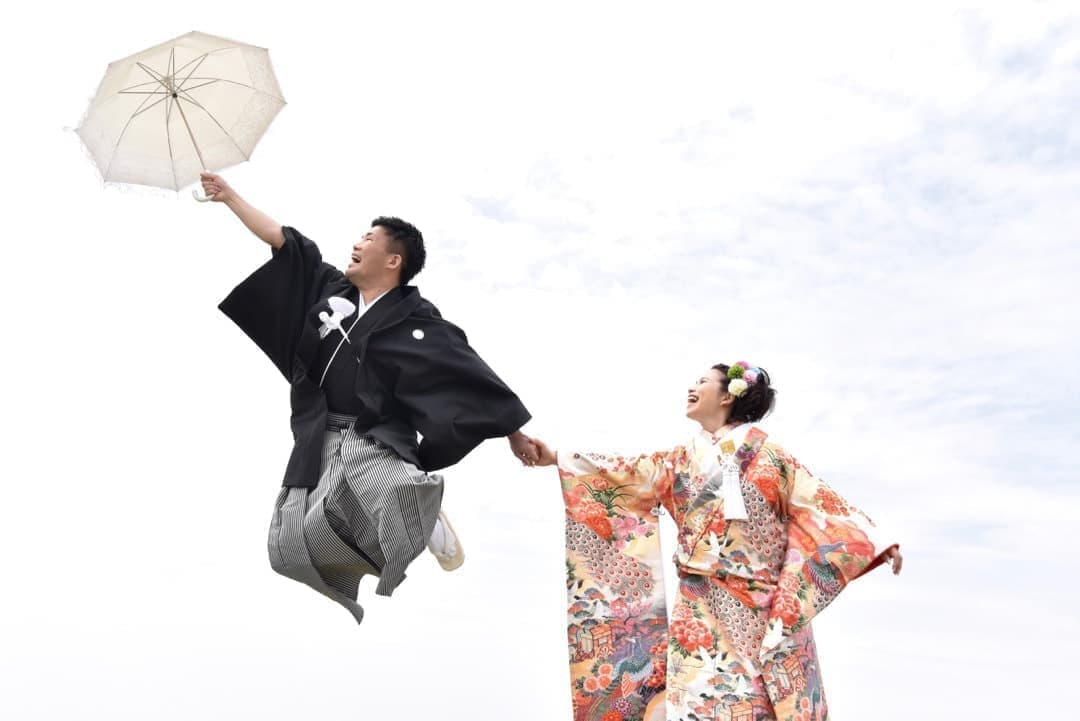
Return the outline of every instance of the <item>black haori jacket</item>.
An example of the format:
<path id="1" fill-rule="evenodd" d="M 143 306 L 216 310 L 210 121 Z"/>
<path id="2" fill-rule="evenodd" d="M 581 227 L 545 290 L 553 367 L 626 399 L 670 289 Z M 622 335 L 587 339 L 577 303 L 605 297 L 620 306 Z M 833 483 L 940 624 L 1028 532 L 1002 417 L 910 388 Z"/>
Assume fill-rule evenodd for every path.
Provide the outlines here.
<path id="1" fill-rule="evenodd" d="M 519 429 L 531 416 L 521 402 L 469 345 L 463 331 L 447 321 L 412 285 L 392 289 L 358 320 L 341 352 L 354 353 L 357 358 L 355 392 L 361 411 L 356 422 L 356 431 L 380 441 L 423 470 L 433 471 L 456 463 L 487 438 L 505 436 Z M 291 383 L 291 426 L 295 442 L 282 485 L 290 487 L 314 487 L 318 480 L 328 411 L 325 393 L 319 386 L 320 311 L 329 311 L 327 298 L 344 295 L 354 287 L 339 270 L 324 262 L 316 245 L 293 228 L 284 227 L 285 245 L 273 251 L 273 257 L 235 288 L 218 307 L 261 348 Z M 339 335 L 335 330 L 326 342 Z M 418 445 L 416 433 L 423 435 Z"/>

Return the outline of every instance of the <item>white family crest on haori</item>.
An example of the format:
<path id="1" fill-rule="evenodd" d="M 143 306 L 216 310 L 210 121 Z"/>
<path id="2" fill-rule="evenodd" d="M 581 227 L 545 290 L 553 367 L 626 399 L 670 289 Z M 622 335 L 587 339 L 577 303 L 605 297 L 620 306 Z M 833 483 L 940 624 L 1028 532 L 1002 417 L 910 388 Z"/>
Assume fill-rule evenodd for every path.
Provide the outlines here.
<path id="1" fill-rule="evenodd" d="M 285 103 L 269 58 L 269 50 L 194 31 L 110 64 L 77 131 L 106 182 L 130 183 L 178 190 L 197 181 L 201 170 L 218 170 L 248 160 L 261 137 Z"/>
<path id="2" fill-rule="evenodd" d="M 318 318 L 323 324 L 319 329 L 320 339 L 324 339 L 333 329 L 341 332 L 346 341 L 351 343 L 347 334 L 342 327 L 341 322 L 344 318 L 350 316 L 356 309 L 355 304 L 345 298 L 335 296 L 328 299 L 328 304 L 333 314 L 322 311 L 318 314 Z"/>

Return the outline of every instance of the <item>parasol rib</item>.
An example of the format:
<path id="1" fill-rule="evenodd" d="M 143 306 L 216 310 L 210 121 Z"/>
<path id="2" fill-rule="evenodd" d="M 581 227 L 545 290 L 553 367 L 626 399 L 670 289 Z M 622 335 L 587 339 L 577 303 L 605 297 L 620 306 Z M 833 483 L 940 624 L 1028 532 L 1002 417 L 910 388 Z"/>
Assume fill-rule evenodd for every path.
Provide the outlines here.
<path id="1" fill-rule="evenodd" d="M 171 139 L 169 124 L 171 118 L 172 104 L 167 102 L 166 107 L 165 130 L 169 153 L 170 163 L 170 168 L 174 183 L 174 189 L 179 191 L 179 182 L 176 174 L 175 161 Z"/>
<path id="2" fill-rule="evenodd" d="M 171 135 L 169 125 L 171 118 L 172 103 L 168 102 L 170 98 L 166 97 L 166 108 L 164 128 L 168 147 L 170 163 L 170 168 L 174 184 L 174 189 L 179 190 L 179 185 L 176 173 L 175 161 L 171 139 Z M 170 61 L 173 66 L 175 65 L 175 47 L 170 54 Z"/>
<path id="3" fill-rule="evenodd" d="M 185 100 L 203 111 L 219 128 L 229 139 L 240 153 L 246 160 L 250 160 L 249 156 L 246 154 L 233 137 L 222 125 L 212 113 L 199 103 L 184 92 L 176 97 L 179 100 Z"/>
<path id="4" fill-rule="evenodd" d="M 177 102 L 176 106 L 180 113 L 190 138 L 200 162 L 202 169 L 206 170 L 207 168 L 201 152 L 196 141 L 181 103 Z"/>

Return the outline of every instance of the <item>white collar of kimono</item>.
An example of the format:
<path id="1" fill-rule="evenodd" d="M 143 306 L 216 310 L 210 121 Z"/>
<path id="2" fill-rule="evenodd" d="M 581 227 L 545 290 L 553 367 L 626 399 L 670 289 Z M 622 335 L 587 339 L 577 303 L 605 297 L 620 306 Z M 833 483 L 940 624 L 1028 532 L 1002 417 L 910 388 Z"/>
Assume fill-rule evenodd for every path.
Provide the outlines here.
<path id="1" fill-rule="evenodd" d="M 707 445 L 719 445 L 722 441 L 730 439 L 734 444 L 737 450 L 741 446 L 747 434 L 752 426 L 749 422 L 738 425 L 731 429 L 721 436 L 717 436 L 703 428 L 699 431 L 699 436 Z"/>
<path id="2" fill-rule="evenodd" d="M 369 307 L 373 305 L 384 296 L 393 289 L 388 289 L 375 298 L 369 303 L 365 303 L 363 293 L 358 291 L 358 305 L 361 315 Z M 357 319 L 360 318 L 358 314 Z"/>

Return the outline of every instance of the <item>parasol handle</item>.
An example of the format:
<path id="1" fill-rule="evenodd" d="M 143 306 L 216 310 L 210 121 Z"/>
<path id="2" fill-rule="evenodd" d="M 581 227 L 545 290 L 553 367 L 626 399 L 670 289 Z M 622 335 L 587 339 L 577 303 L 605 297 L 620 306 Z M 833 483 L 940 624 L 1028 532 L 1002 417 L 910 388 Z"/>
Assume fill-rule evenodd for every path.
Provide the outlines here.
<path id="1" fill-rule="evenodd" d="M 209 202 L 213 199 L 209 196 L 201 195 L 198 189 L 192 189 L 192 195 L 195 200 L 201 203 Z M 209 170 L 204 169 L 203 173 L 204 172 L 209 173 Z"/>

